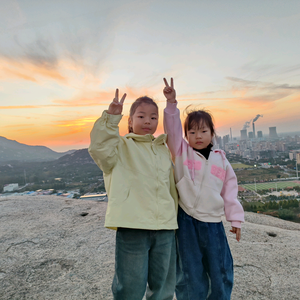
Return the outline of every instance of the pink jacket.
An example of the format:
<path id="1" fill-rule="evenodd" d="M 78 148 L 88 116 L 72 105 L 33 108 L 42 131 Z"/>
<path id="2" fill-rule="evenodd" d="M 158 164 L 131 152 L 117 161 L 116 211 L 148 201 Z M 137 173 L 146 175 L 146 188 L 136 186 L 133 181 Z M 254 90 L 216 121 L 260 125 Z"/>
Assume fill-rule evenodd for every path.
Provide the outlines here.
<path id="1" fill-rule="evenodd" d="M 211 152 L 208 160 L 199 153 L 193 150 L 182 136 L 182 127 L 180 119 L 180 113 L 177 107 L 177 103 L 167 103 L 167 107 L 164 111 L 164 125 L 165 131 L 168 135 L 167 143 L 170 150 L 175 161 L 175 176 L 176 186 L 180 197 L 179 202 L 180 207 L 189 215 L 200 221 L 207 222 L 221 222 L 221 216 L 225 214 L 227 221 L 231 221 L 231 226 L 241 228 L 241 222 L 244 222 L 244 213 L 243 208 L 237 198 L 238 188 L 236 176 L 230 164 L 226 158 L 223 150 L 215 150 Z"/>

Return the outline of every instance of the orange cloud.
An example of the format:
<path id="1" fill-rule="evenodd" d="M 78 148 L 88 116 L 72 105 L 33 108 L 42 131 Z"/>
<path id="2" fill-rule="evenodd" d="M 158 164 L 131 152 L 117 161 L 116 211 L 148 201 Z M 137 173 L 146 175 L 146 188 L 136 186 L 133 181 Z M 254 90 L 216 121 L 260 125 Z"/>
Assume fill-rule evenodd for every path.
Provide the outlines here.
<path id="1" fill-rule="evenodd" d="M 112 100 L 114 96 L 114 91 L 109 92 L 103 91 L 85 91 L 87 92 L 82 92 L 83 95 L 78 95 L 74 97 L 71 99 L 65 100 L 67 99 L 60 99 L 54 100 L 51 102 L 59 104 L 61 106 L 70 106 L 74 107 L 91 106 L 107 105 L 107 107 Z"/>
<path id="2" fill-rule="evenodd" d="M 153 95 L 157 94 L 162 91 L 161 90 L 157 88 L 156 89 L 140 88 L 135 88 L 127 86 L 126 86 L 124 91 L 122 90 L 120 90 L 120 94 L 126 93 L 128 98 L 134 99 L 133 100 L 133 101 L 138 98 L 146 95 L 150 97 L 153 97 Z"/>
<path id="3" fill-rule="evenodd" d="M 202 94 L 197 95 L 193 95 L 192 98 L 187 95 L 183 97 L 178 97 L 179 104 L 184 101 L 186 102 L 189 101 L 192 105 L 194 101 L 195 102 L 202 102 L 199 104 L 195 104 L 204 107 L 209 107 L 212 105 L 219 108 L 223 107 L 224 109 L 228 107 L 231 111 L 235 111 L 238 109 L 253 109 L 259 107 L 263 109 L 269 109 L 275 106 L 276 101 L 282 100 L 290 95 L 290 93 L 283 91 L 274 92 L 266 93 L 265 91 L 260 93 L 256 91 L 244 89 L 242 91 L 231 89 L 216 92 L 214 97 L 203 97 Z"/>
<path id="4" fill-rule="evenodd" d="M 257 109 L 270 109 L 274 107 L 275 105 L 273 101 L 263 101 L 263 96 L 259 97 L 260 96 L 255 96 L 251 97 L 248 97 L 232 99 L 227 101 L 226 105 L 227 105 L 231 107 L 235 107 L 236 109 L 240 108 L 241 109 L 248 109 L 252 110 L 253 109 L 257 111 Z"/>
<path id="5" fill-rule="evenodd" d="M 102 82 L 99 77 L 88 71 L 81 63 L 77 63 L 73 61 L 60 59 L 56 63 L 51 65 L 46 61 L 41 61 L 35 62 L 29 58 L 23 57 L 14 58 L 0 57 L 0 80 L 4 81 L 13 80 L 17 80 L 28 81 L 39 84 L 51 80 L 57 82 L 62 85 L 64 85 L 78 89 L 80 86 L 85 87 L 91 87 L 99 86 Z"/>
<path id="6" fill-rule="evenodd" d="M 35 126 L 35 124 L 16 124 L 12 125 L 8 125 L 4 126 L 6 128 L 15 128 L 28 127 Z"/>
<path id="7" fill-rule="evenodd" d="M 21 106 L 17 105 L 18 106 L 0 106 L 0 109 L 27 109 L 40 108 L 44 106 L 37 106 L 29 105 L 25 105 Z"/>
<path id="8" fill-rule="evenodd" d="M 113 99 L 115 95 L 115 89 L 112 89 L 108 91 L 85 91 L 71 99 L 65 100 L 67 99 L 57 99 L 51 102 L 64 106 L 80 107 L 87 106 L 101 106 L 105 105 L 109 106 Z M 148 89 L 143 88 L 141 89 L 135 89 L 127 86 L 119 90 L 119 97 L 121 98 L 125 92 L 127 94 L 124 105 L 129 105 L 136 99 L 141 96 L 146 95 L 151 95 L 155 94 L 155 91 Z"/>
<path id="9" fill-rule="evenodd" d="M 91 123 L 93 123 L 95 122 L 95 118 L 91 117 L 86 117 L 84 118 L 77 119 L 71 120 L 63 120 L 57 121 L 55 126 L 60 127 L 81 127 Z"/>
<path id="10" fill-rule="evenodd" d="M 27 81 L 38 82 L 38 77 L 43 77 L 57 81 L 66 83 L 66 78 L 61 73 L 58 69 L 52 68 L 48 68 L 43 65 L 36 65 L 25 59 L 18 61 L 12 59 L 8 59 L 0 58 L 0 66 L 1 64 L 0 73 L 0 80 L 19 79 Z"/>
<path id="11" fill-rule="evenodd" d="M 6 106 L 0 106 L 0 109 L 34 109 L 52 107 L 80 107 L 103 106 L 109 106 L 113 99 L 115 94 L 115 90 L 111 90 L 109 91 L 84 91 L 70 99 L 58 99 L 52 100 L 53 104 L 37 105 L 18 105 L 14 106 L 10 105 Z M 137 98 L 143 95 L 150 95 L 154 93 L 146 89 L 136 90 L 126 87 L 123 92 L 127 94 L 127 96 L 125 100 L 124 105 L 130 105 Z M 156 102 L 161 102 L 160 100 Z M 124 94 L 120 95 L 120 97 Z"/>
<path id="12" fill-rule="evenodd" d="M 0 69 L 1 73 L 0 74 L 0 79 L 8 79 L 6 78 L 20 79 L 28 81 L 37 82 L 37 81 L 34 77 L 24 73 L 18 70 L 12 69 L 7 68 L 9 67 L 2 67 L 4 68 Z M 0 63 L 1 65 L 1 61 Z"/>
<path id="13" fill-rule="evenodd" d="M 299 104 L 300 102 L 300 94 L 296 94 L 298 95 L 292 95 L 294 96 L 290 97 L 291 98 L 286 101 L 289 103 L 294 103 Z"/>
<path id="14" fill-rule="evenodd" d="M 47 125 L 35 126 L 37 125 L 28 126 L 24 126 L 20 125 L 20 127 L 10 128 L 4 136 L 10 139 L 14 139 L 21 143 L 24 143 L 30 145 L 43 145 L 47 146 L 52 145 L 74 145 L 81 141 L 85 141 L 83 143 L 89 144 L 89 136 L 90 130 L 93 126 L 79 127 L 81 126 L 59 127 L 55 127 Z"/>
<path id="15" fill-rule="evenodd" d="M 253 81 L 241 79 L 240 78 L 228 77 L 229 83 L 231 87 L 227 92 L 227 94 L 231 94 L 235 96 L 235 99 L 231 99 L 231 103 L 230 101 L 229 104 L 235 105 L 250 109 L 258 106 L 262 109 L 270 109 L 275 107 L 277 102 L 288 99 L 291 95 L 298 94 L 300 90 L 300 86 L 298 85 L 293 86 L 288 84 L 278 84 L 267 82 Z"/>

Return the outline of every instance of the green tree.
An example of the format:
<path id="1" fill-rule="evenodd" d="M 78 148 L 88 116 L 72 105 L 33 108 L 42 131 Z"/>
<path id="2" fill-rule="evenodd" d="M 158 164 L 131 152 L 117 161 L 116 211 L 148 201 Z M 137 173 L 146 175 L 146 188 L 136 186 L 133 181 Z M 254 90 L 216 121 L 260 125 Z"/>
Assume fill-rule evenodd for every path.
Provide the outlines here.
<path id="1" fill-rule="evenodd" d="M 278 211 L 279 218 L 286 220 L 293 220 L 295 217 L 294 213 L 290 210 L 286 209 L 283 209 Z"/>

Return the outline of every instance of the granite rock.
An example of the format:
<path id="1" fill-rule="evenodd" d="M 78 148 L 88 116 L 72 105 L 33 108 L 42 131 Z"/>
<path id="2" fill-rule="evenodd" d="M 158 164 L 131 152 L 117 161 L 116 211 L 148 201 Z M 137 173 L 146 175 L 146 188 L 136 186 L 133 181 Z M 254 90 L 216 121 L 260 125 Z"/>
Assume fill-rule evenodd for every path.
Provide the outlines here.
<path id="1" fill-rule="evenodd" d="M 115 231 L 104 228 L 104 220 L 107 203 L 71 199 L 55 196 L 10 196 L 0 198 L 0 299 L 54 299 L 58 300 L 85 299 L 112 299 L 111 286 L 114 270 L 114 255 Z M 226 231 L 234 260 L 235 282 L 232 300 L 270 299 L 274 300 L 291 299 L 300 299 L 300 224 L 284 221 L 273 217 L 251 213 L 246 213 L 245 220 L 242 230 L 242 240 L 238 243 L 229 231 L 231 225 L 224 221 Z"/>

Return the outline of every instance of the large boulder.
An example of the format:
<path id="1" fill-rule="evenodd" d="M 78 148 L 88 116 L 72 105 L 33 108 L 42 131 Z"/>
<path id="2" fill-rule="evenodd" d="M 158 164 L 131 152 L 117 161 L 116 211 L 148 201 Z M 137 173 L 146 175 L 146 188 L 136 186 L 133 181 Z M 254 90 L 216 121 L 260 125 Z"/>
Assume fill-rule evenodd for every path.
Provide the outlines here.
<path id="1" fill-rule="evenodd" d="M 103 299 L 108 300 L 112 299 L 111 286 L 114 270 L 114 245 L 115 231 L 104 228 L 104 220 L 107 203 L 70 199 L 54 196 L 10 196 L 0 198 L 0 299 L 57 299 Z M 300 299 L 300 262 L 299 258 L 300 240 L 300 224 L 285 221 L 268 216 L 246 213 L 246 221 L 243 225 L 241 242 L 237 242 L 229 231 L 230 223 L 224 222 L 225 227 L 234 260 L 235 282 L 232 300 L 269 299 Z"/>

